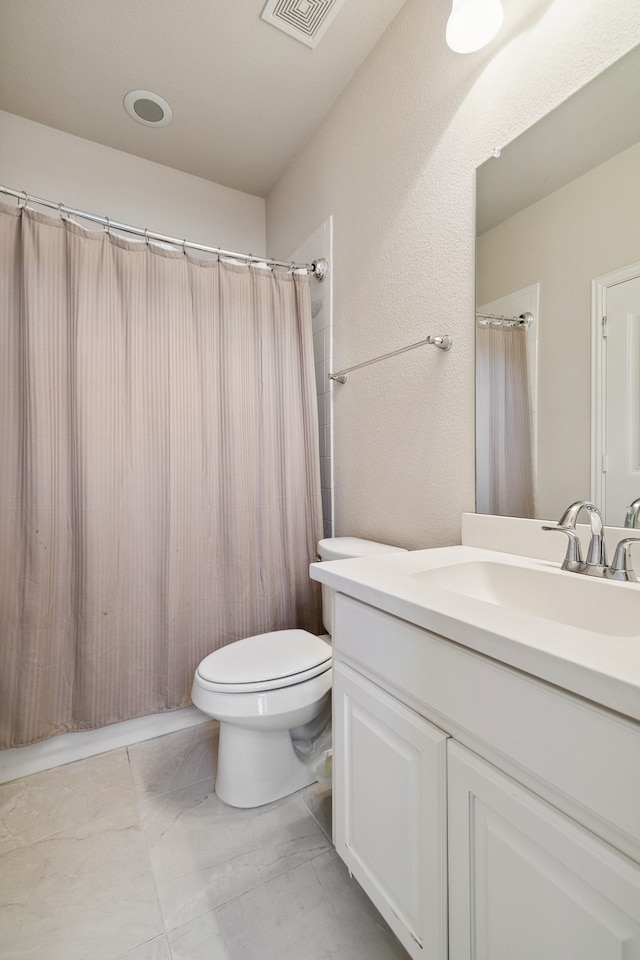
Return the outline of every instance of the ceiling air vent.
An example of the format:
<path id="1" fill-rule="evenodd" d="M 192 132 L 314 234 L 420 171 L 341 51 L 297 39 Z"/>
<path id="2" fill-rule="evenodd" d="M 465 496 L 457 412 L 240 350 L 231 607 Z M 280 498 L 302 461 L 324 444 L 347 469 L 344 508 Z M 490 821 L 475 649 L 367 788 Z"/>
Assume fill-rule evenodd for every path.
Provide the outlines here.
<path id="1" fill-rule="evenodd" d="M 262 14 L 262 18 L 291 36 L 312 48 L 316 47 L 320 40 L 346 0 L 268 0 Z"/>

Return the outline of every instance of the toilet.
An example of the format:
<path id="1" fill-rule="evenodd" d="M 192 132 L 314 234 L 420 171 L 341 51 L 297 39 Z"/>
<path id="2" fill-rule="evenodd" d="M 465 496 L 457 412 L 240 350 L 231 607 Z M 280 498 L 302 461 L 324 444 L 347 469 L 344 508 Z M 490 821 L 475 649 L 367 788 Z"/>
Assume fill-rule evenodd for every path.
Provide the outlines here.
<path id="1" fill-rule="evenodd" d="M 204 714 L 219 721 L 220 729 L 215 791 L 221 800 L 234 807 L 257 807 L 286 796 L 312 783 L 316 778 L 312 763 L 304 762 L 294 747 L 294 741 L 308 742 L 328 724 L 330 713 L 332 662 L 330 640 L 333 624 L 333 591 L 322 585 L 323 622 L 329 636 L 319 637 L 300 629 L 281 630 L 242 639 L 213 652 L 200 663 L 195 673 L 192 689 L 192 701 Z M 329 538 L 319 541 L 318 552 L 321 561 L 371 556 L 404 551 L 400 548 L 357 538 Z"/>

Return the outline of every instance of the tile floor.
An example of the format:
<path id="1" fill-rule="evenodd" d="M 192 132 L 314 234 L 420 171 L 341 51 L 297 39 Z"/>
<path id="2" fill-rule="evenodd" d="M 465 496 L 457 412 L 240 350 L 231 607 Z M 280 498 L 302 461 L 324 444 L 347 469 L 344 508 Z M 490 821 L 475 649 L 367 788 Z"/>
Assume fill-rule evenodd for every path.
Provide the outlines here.
<path id="1" fill-rule="evenodd" d="M 237 810 L 224 805 L 212 791 L 217 741 L 217 724 L 209 723 L 43 772 L 0 786 L 0 957 L 7 960 L 263 960 L 407 960 L 407 954 L 344 867 L 326 835 L 330 810 L 330 792 L 318 784 L 273 804 L 253 810 Z"/>

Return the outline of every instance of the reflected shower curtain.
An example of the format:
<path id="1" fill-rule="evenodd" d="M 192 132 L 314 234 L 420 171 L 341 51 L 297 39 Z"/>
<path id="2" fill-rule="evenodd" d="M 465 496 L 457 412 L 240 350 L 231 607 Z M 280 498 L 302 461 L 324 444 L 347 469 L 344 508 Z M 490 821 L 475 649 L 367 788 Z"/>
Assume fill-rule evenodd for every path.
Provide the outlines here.
<path id="1" fill-rule="evenodd" d="M 207 653 L 242 636 L 287 627 L 319 628 L 318 588 L 307 577 L 322 530 L 309 277 L 202 259 L 0 204 L 0 574 L 0 746 L 17 746 L 65 731 L 80 730 L 188 705 L 194 668 Z"/>
<path id="2" fill-rule="evenodd" d="M 534 517 L 534 490 L 531 411 L 526 348 L 526 327 L 497 327 L 477 325 L 476 332 L 476 466 L 477 509 L 479 513 L 515 517 Z"/>

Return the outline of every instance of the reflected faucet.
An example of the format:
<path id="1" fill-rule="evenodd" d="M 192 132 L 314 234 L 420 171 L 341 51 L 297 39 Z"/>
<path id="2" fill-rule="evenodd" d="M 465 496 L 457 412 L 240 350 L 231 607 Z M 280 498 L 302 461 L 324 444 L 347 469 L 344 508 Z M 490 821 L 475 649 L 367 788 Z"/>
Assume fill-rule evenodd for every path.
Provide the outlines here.
<path id="1" fill-rule="evenodd" d="M 626 511 L 624 526 L 626 528 L 636 528 L 640 527 L 640 496 L 630 504 Z"/>

